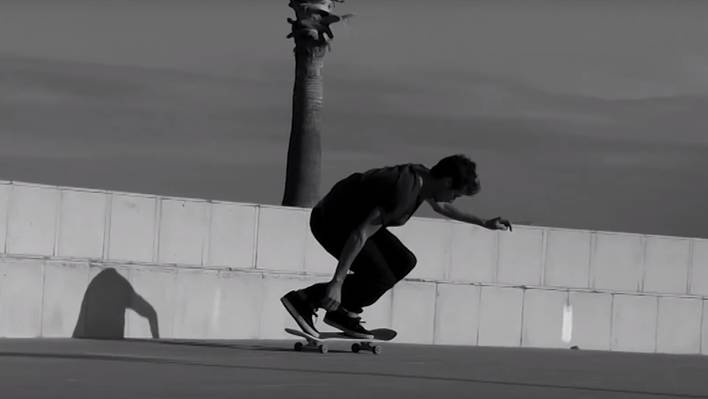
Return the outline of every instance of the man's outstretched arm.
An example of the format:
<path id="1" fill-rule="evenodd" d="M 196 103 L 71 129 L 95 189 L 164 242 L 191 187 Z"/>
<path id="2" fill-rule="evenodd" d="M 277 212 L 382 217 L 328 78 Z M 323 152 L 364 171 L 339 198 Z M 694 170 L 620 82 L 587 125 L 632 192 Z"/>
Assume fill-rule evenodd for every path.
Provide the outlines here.
<path id="1" fill-rule="evenodd" d="M 478 225 L 485 228 L 495 230 L 512 230 L 512 225 L 508 220 L 497 217 L 490 219 L 483 219 L 475 215 L 460 210 L 449 203 L 439 203 L 435 201 L 428 201 L 433 210 L 442 215 L 454 220 L 468 223 Z"/>

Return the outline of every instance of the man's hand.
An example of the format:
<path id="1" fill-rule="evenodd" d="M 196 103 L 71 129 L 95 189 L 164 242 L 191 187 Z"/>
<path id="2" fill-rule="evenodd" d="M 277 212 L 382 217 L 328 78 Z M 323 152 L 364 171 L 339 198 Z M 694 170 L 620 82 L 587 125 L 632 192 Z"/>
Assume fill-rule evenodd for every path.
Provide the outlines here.
<path id="1" fill-rule="evenodd" d="M 321 306 L 328 311 L 334 311 L 338 309 L 340 305 L 341 301 L 341 293 L 342 283 L 335 280 L 333 280 L 328 283 L 325 294 L 324 298 L 322 300 Z"/>
<path id="2" fill-rule="evenodd" d="M 512 227 L 511 223 L 507 220 L 499 217 L 495 217 L 495 218 L 487 220 L 484 222 L 483 226 L 488 229 L 497 230 L 507 230 L 512 231 Z"/>

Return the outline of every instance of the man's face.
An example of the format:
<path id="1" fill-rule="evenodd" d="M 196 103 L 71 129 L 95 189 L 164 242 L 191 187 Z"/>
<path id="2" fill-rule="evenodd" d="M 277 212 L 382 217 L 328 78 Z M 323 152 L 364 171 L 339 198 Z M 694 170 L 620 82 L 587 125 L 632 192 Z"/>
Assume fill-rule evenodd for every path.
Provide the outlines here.
<path id="1" fill-rule="evenodd" d="M 478 177 L 475 175 L 473 183 L 462 188 L 457 189 L 452 187 L 452 181 L 450 178 L 447 182 L 447 188 L 439 193 L 436 199 L 439 202 L 451 202 L 458 198 L 462 196 L 472 196 L 478 193 L 481 189 L 481 185 Z"/>

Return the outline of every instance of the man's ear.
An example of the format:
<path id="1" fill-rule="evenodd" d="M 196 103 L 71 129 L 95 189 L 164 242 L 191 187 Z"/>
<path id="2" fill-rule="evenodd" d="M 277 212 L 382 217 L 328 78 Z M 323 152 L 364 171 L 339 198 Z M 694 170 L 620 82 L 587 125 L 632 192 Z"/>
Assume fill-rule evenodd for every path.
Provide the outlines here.
<path id="1" fill-rule="evenodd" d="M 452 177 L 443 177 L 442 179 L 444 186 L 448 189 L 452 189 L 452 185 L 453 181 Z"/>

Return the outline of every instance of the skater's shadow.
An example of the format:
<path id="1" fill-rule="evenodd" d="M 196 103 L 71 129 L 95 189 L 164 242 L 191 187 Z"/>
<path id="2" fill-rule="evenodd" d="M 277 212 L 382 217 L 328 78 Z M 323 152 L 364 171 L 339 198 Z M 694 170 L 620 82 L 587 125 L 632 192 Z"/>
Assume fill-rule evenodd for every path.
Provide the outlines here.
<path id="1" fill-rule="evenodd" d="M 130 283 L 113 268 L 109 268 L 100 272 L 89 284 L 83 299 L 79 316 L 73 335 L 74 338 L 124 339 L 125 325 L 125 315 L 127 308 L 148 319 L 152 338 L 159 338 L 158 317 L 154 308 L 134 290 Z"/>
<path id="2" fill-rule="evenodd" d="M 127 339 L 128 341 L 137 342 L 148 342 L 152 344 L 156 344 L 199 347 L 217 348 L 228 349 L 254 351 L 287 352 L 293 352 L 291 341 L 284 345 L 280 342 L 275 342 L 268 344 L 253 343 L 246 340 L 239 342 L 225 342 L 201 340 L 167 339 L 154 340 L 138 339 Z M 336 349 L 330 349 L 329 353 L 348 353 L 351 351 Z M 303 353 L 308 353 L 308 351 L 303 351 Z"/>

